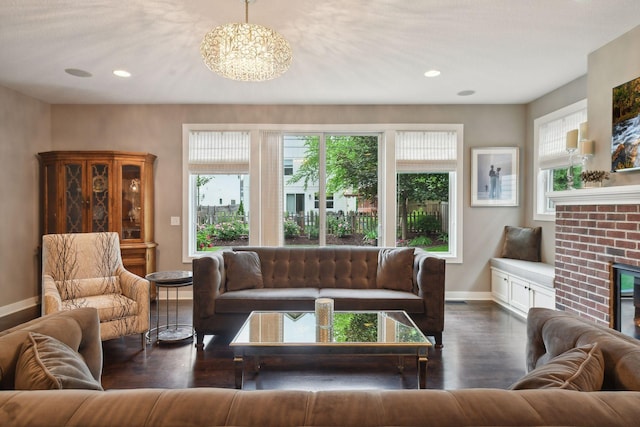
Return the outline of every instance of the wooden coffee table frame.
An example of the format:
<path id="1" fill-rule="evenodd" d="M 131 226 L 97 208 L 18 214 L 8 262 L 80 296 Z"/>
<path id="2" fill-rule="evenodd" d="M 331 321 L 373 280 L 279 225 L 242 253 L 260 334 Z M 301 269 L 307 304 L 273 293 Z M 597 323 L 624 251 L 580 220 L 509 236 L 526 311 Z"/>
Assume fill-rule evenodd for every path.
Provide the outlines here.
<path id="1" fill-rule="evenodd" d="M 425 336 L 425 342 L 406 342 L 402 343 L 388 342 L 383 343 L 377 342 L 373 343 L 361 342 L 354 343 L 334 342 L 326 343 L 322 342 L 258 343 L 236 342 L 237 335 L 230 344 L 234 354 L 235 388 L 242 389 L 244 380 L 245 362 L 247 357 L 254 357 L 254 372 L 259 371 L 259 358 L 263 356 L 270 356 L 293 355 L 299 356 L 320 355 L 356 355 L 379 356 L 399 356 L 398 369 L 402 371 L 404 364 L 404 357 L 415 358 L 417 370 L 418 388 L 422 389 L 426 388 L 426 380 L 428 357 L 428 350 L 432 345 Z M 256 312 L 252 312 L 248 319 L 240 330 L 242 331 Z M 413 323 L 405 312 L 398 312 L 403 314 Z M 273 312 L 274 313 L 286 313 L 289 311 Z M 418 327 L 412 326 L 419 331 Z"/>

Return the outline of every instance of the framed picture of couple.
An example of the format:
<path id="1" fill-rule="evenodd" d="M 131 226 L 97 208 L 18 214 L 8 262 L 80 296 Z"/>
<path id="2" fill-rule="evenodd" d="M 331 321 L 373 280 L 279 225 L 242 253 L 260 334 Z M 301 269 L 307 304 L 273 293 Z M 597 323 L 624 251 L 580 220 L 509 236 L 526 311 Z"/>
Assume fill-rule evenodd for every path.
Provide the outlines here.
<path id="1" fill-rule="evenodd" d="M 473 148 L 471 162 L 471 206 L 518 206 L 519 170 L 518 147 L 496 147 L 494 148 Z"/>

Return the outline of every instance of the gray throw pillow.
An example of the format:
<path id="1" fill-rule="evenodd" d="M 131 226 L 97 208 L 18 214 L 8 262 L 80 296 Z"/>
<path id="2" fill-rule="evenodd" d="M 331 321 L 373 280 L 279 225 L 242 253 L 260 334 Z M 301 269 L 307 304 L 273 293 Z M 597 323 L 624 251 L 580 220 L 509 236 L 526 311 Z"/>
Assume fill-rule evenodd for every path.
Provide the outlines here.
<path id="1" fill-rule="evenodd" d="M 528 261 L 541 262 L 541 227 L 530 228 L 528 227 L 521 227 L 505 226 L 505 237 L 501 257 Z"/>
<path id="2" fill-rule="evenodd" d="M 103 390 L 102 386 L 93 376 L 80 354 L 65 344 L 49 336 L 31 332 L 21 347 L 15 374 L 15 390 L 78 389 Z"/>
<path id="3" fill-rule="evenodd" d="M 263 281 L 259 256 L 256 252 L 250 251 L 224 251 L 223 253 L 226 275 L 226 291 L 235 291 L 245 289 L 254 289 L 263 288 Z"/>
<path id="4" fill-rule="evenodd" d="M 394 248 L 392 249 L 380 249 L 378 257 L 378 263 L 376 281 L 377 287 L 380 288 L 412 292 L 413 290 L 413 270 L 414 248 Z"/>
<path id="5" fill-rule="evenodd" d="M 587 392 L 601 390 L 604 378 L 604 359 L 601 351 L 596 343 L 574 348 L 552 359 L 547 363 L 533 370 L 510 387 L 514 390 L 523 389 L 532 389 L 555 388 Z"/>

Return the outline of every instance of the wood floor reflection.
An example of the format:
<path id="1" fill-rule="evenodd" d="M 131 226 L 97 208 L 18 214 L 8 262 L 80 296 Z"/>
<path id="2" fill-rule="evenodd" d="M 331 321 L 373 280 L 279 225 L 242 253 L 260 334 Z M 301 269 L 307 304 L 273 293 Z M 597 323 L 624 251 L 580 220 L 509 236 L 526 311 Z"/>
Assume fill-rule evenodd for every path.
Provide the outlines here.
<path id="1" fill-rule="evenodd" d="M 453 389 L 483 387 L 506 388 L 525 373 L 525 356 L 526 326 L 524 320 L 508 312 L 493 302 L 450 302 L 446 304 L 445 318 L 444 349 L 430 348 L 427 376 L 427 389 Z M 142 350 L 139 337 L 133 336 L 103 342 L 104 364 L 102 383 L 105 389 L 140 388 L 234 387 L 234 375 L 232 353 L 228 345 L 229 338 L 206 336 L 204 352 L 197 352 L 192 342 L 177 344 L 151 344 Z M 416 367 L 407 359 L 403 372 L 398 371 L 398 357 L 362 357 L 274 357 L 261 359 L 261 368 L 257 375 L 247 372 L 244 389 L 292 389 L 311 390 L 334 389 L 392 389 L 417 388 Z M 191 301 L 180 301 L 180 323 L 191 322 Z M 151 303 L 151 317 L 155 319 L 155 303 Z"/>

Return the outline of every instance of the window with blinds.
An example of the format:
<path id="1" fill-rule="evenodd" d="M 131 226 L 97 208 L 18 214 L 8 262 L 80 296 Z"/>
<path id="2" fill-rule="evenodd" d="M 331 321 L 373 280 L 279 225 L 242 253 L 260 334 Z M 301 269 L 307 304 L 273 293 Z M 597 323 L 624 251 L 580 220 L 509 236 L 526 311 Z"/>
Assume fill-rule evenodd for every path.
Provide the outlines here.
<path id="1" fill-rule="evenodd" d="M 188 168 L 190 173 L 209 173 L 214 172 L 237 173 L 248 172 L 249 168 L 250 144 L 250 135 L 249 131 L 235 132 L 199 131 L 192 131 L 189 135 Z"/>
<path id="2" fill-rule="evenodd" d="M 566 140 L 567 132 L 579 128 L 580 124 L 587 121 L 587 103 L 585 99 L 534 120 L 534 169 L 537 175 L 534 185 L 534 220 L 551 221 L 555 219 L 555 208 L 550 200 L 546 195 L 547 192 L 564 189 L 567 184 L 567 171 L 570 160 L 570 155 L 566 149 Z M 573 174 L 579 174 L 581 165 L 577 164 L 572 168 Z"/>
<path id="3" fill-rule="evenodd" d="M 396 160 L 397 170 L 400 172 L 420 170 L 437 171 L 445 172 L 455 170 L 457 161 L 457 135 L 455 131 L 400 131 L 396 133 Z"/>
<path id="4" fill-rule="evenodd" d="M 539 137 L 538 146 L 538 150 L 539 168 L 544 169 L 566 166 L 569 160 L 569 154 L 566 150 L 566 134 L 571 130 L 578 129 L 580 124 L 587 120 L 587 110 L 584 108 L 578 111 L 572 112 L 548 122 L 540 124 L 538 132 Z"/>

